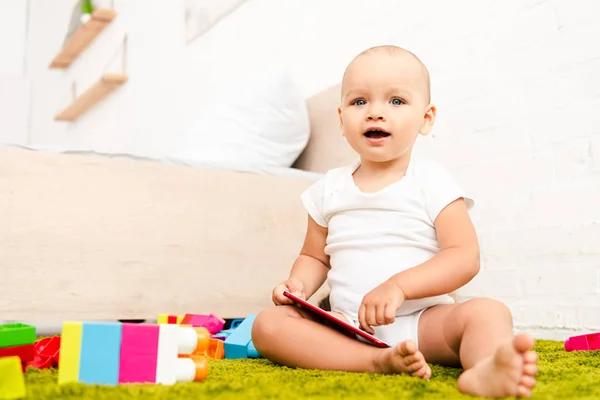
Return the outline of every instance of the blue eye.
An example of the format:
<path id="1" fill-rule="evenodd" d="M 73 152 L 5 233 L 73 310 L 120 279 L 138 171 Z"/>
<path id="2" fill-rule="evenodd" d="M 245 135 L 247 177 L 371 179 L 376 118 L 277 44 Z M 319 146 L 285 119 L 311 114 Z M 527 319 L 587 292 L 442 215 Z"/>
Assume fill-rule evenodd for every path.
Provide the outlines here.
<path id="1" fill-rule="evenodd" d="M 403 101 L 400 99 L 395 98 L 397 99 L 392 99 L 391 102 L 393 105 L 399 105 L 403 104 Z"/>
<path id="2" fill-rule="evenodd" d="M 367 102 L 363 99 L 358 99 L 352 102 L 353 105 L 359 105 L 359 106 L 367 104 L 365 103 Z"/>

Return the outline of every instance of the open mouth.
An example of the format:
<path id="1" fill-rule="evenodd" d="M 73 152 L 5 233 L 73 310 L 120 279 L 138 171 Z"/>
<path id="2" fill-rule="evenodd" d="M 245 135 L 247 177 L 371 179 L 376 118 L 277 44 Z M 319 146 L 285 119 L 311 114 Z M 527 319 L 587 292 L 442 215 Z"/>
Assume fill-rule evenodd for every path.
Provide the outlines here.
<path id="1" fill-rule="evenodd" d="M 370 129 L 364 133 L 364 136 L 371 139 L 379 139 L 384 138 L 389 136 L 391 135 L 387 132 L 383 130 L 377 129 Z"/>

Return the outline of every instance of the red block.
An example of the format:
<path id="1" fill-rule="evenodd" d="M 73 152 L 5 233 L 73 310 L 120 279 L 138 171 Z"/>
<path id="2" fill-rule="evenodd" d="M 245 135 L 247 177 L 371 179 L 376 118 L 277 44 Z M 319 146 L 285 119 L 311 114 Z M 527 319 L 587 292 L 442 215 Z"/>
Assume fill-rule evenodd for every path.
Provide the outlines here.
<path id="1" fill-rule="evenodd" d="M 0 348 L 0 357 L 16 356 L 20 357 L 22 363 L 34 360 L 35 353 L 34 344 L 30 344 L 17 346 L 3 347 Z"/>

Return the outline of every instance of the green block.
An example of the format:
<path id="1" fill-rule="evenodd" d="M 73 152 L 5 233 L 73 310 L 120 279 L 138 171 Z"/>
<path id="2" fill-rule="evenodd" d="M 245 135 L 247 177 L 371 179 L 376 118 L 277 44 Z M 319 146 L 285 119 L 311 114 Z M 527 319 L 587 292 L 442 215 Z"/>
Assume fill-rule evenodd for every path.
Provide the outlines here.
<path id="1" fill-rule="evenodd" d="M 21 359 L 17 356 L 6 357 L 0 358 L 0 399 L 5 400 L 12 400 L 21 399 L 26 397 L 26 390 L 24 376 L 22 372 Z"/>
<path id="2" fill-rule="evenodd" d="M 8 324 L 0 325 L 0 347 L 6 347 L 24 345 L 35 343 L 36 337 L 36 327 L 20 323 L 12 323 Z"/>

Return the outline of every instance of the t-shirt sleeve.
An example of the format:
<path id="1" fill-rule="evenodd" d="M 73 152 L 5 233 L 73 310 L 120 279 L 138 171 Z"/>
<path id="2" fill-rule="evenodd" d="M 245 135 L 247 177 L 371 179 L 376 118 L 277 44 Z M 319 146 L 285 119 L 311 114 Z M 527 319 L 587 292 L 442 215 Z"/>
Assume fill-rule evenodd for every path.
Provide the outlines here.
<path id="1" fill-rule="evenodd" d="M 314 221 L 319 225 L 323 227 L 327 227 L 327 223 L 323 211 L 323 205 L 325 189 L 325 178 L 323 177 L 314 183 L 301 194 L 301 199 L 305 208 Z"/>
<path id="2" fill-rule="evenodd" d="M 458 199 L 463 198 L 469 211 L 474 205 L 474 200 L 461 186 L 449 170 L 440 164 L 432 161 L 426 163 L 425 171 L 422 175 L 423 181 L 423 188 L 426 208 L 431 221 L 434 222 L 442 210 L 449 204 Z"/>

